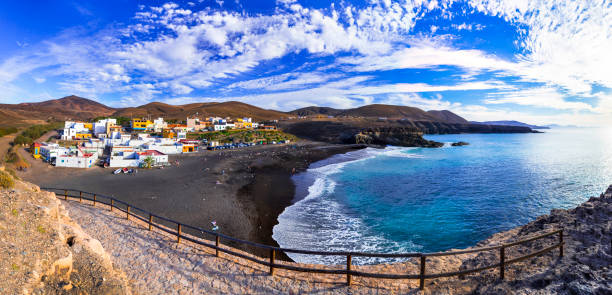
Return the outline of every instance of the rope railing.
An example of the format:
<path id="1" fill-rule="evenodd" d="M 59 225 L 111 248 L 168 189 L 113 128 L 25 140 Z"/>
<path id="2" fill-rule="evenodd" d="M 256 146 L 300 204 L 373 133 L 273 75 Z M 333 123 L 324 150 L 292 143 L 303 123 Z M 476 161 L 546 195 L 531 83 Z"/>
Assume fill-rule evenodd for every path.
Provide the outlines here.
<path id="1" fill-rule="evenodd" d="M 349 286 L 352 281 L 352 276 L 387 279 L 419 279 L 419 289 L 424 289 L 425 279 L 431 279 L 464 275 L 495 268 L 499 268 L 501 280 L 505 278 L 505 269 L 507 265 L 547 253 L 559 247 L 559 257 L 563 257 L 564 240 L 563 242 L 563 229 L 557 230 L 540 235 L 509 243 L 494 246 L 463 250 L 429 253 L 376 253 L 349 251 L 319 251 L 285 248 L 266 245 L 233 237 L 216 232 L 185 224 L 150 212 L 110 196 L 77 190 L 60 188 L 40 188 L 48 191 L 55 192 L 57 197 L 65 200 L 69 198 L 78 199 L 82 204 L 83 200 L 92 201 L 93 207 L 99 204 L 109 206 L 110 211 L 116 209 L 126 214 L 126 219 L 133 217 L 147 224 L 150 231 L 154 228 L 175 236 L 177 244 L 184 240 L 216 250 L 215 254 L 218 258 L 221 252 L 248 260 L 261 265 L 269 267 L 269 275 L 274 275 L 275 269 L 283 269 L 300 272 L 346 275 L 346 282 Z M 426 274 L 426 262 L 428 257 L 436 257 L 484 252 L 499 250 L 499 262 L 491 265 L 457 271 L 434 274 Z M 419 274 L 388 274 L 357 271 L 352 269 L 352 257 L 399 258 L 419 258 Z M 346 256 L 346 269 L 329 269 L 305 267 L 279 263 L 275 261 L 276 254 L 280 252 L 324 256 Z M 506 260 L 506 249 L 558 234 L 558 242 L 550 246 L 513 259 Z M 221 240 L 246 245 L 270 251 L 269 257 L 250 256 L 223 246 Z M 206 235 L 214 237 L 214 244 L 205 242 L 193 235 L 184 232 L 185 229 L 196 231 Z"/>

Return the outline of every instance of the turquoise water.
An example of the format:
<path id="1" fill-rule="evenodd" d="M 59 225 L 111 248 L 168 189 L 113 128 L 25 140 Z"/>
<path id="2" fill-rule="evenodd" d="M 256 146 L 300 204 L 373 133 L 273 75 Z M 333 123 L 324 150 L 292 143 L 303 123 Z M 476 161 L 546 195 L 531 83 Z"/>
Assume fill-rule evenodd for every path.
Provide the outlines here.
<path id="1" fill-rule="evenodd" d="M 612 182 L 612 129 L 551 129 L 542 134 L 478 134 L 432 135 L 426 138 L 447 143 L 466 140 L 471 145 L 460 147 L 446 146 L 438 149 L 389 147 L 385 149 L 367 149 L 335 157 L 313 164 L 309 170 L 293 177 L 298 189 L 295 204 L 287 208 L 279 217 L 279 223 L 274 229 L 274 239 L 283 247 L 323 250 L 349 250 L 379 252 L 430 252 L 469 247 L 497 232 L 509 229 L 526 223 L 554 208 L 571 208 L 600 193 Z M 294 260 L 313 263 L 343 263 L 343 258 L 290 255 Z M 357 263 L 375 263 L 380 261 L 372 259 L 360 259 Z"/>

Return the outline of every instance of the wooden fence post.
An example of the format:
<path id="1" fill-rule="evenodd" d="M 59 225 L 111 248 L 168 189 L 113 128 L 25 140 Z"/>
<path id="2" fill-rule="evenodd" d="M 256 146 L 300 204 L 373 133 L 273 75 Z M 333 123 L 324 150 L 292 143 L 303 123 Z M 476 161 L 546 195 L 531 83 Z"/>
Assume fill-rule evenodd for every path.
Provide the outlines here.
<path id="1" fill-rule="evenodd" d="M 350 253 L 349 255 L 348 253 L 346 262 L 347 266 L 347 285 L 350 286 L 351 284 L 351 273 L 352 257 Z"/>
<path id="2" fill-rule="evenodd" d="M 504 280 L 505 276 L 505 246 L 502 246 L 500 249 L 500 276 L 501 280 Z"/>
<path id="3" fill-rule="evenodd" d="M 126 215 L 126 219 L 129 220 L 130 208 L 130 207 L 131 206 L 127 205 Z"/>
<path id="4" fill-rule="evenodd" d="M 64 193 L 65 197 L 65 200 L 67 200 L 67 190 L 64 190 L 65 194 Z"/>
<path id="5" fill-rule="evenodd" d="M 93 205 L 95 208 L 96 204 L 96 194 L 94 194 L 93 197 Z"/>
<path id="6" fill-rule="evenodd" d="M 422 290 L 424 289 L 425 273 L 426 256 L 421 254 L 420 259 L 420 272 L 419 281 L 420 279 L 419 285 L 419 289 Z"/>
<path id="7" fill-rule="evenodd" d="M 113 201 L 114 201 L 111 197 L 110 202 L 110 210 L 112 213 L 113 209 Z"/>
<path id="8" fill-rule="evenodd" d="M 216 252 L 216 257 L 219 257 L 219 246 L 220 238 L 218 234 L 216 236 L 216 250 L 215 248 Z"/>
<path id="9" fill-rule="evenodd" d="M 562 229 L 559 233 L 559 238 L 560 248 L 559 257 L 563 257 L 564 255 L 564 246 L 563 235 L 563 231 Z"/>
<path id="10" fill-rule="evenodd" d="M 181 229 L 181 225 L 179 222 L 177 225 L 177 244 L 180 243 Z"/>
<path id="11" fill-rule="evenodd" d="M 152 214 L 149 214 L 149 217 L 148 228 L 150 232 L 152 228 Z"/>
<path id="12" fill-rule="evenodd" d="M 275 249 L 271 249 L 270 252 L 270 275 L 274 275 L 274 271 L 275 255 Z"/>
<path id="13" fill-rule="evenodd" d="M 79 202 L 82 203 L 82 191 L 79 191 Z"/>

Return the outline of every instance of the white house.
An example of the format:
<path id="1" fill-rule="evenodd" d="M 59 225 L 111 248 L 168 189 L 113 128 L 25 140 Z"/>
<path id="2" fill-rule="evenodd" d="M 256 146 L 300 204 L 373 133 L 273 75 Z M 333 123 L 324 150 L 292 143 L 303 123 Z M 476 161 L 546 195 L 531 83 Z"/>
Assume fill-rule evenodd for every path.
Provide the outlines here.
<path id="1" fill-rule="evenodd" d="M 77 138 L 83 138 L 77 135 L 84 134 L 90 134 L 91 130 L 90 129 L 85 127 L 85 123 L 79 122 L 69 121 L 65 121 L 65 125 L 61 137 L 62 140 L 71 140 Z"/>
<path id="2" fill-rule="evenodd" d="M 41 145 L 40 152 L 41 156 L 45 162 L 53 163 L 58 156 L 66 155 L 70 154 L 70 150 L 67 148 L 62 147 L 55 143 L 42 143 Z"/>
<path id="3" fill-rule="evenodd" d="M 96 153 L 88 153 L 84 152 L 80 149 L 77 149 L 76 152 L 69 153 L 71 154 L 58 156 L 55 161 L 55 166 L 58 167 L 83 168 L 90 168 L 91 166 L 96 164 L 98 157 Z"/>
<path id="4" fill-rule="evenodd" d="M 82 149 L 84 152 L 91 153 L 96 153 L 99 157 L 103 155 L 106 145 L 105 141 L 100 139 L 90 139 L 89 142 L 84 143 Z"/>
<path id="5" fill-rule="evenodd" d="M 121 151 L 113 152 L 110 157 L 109 162 L 109 167 L 141 167 L 145 166 L 145 159 L 150 158 L 154 159 L 152 165 L 155 166 L 163 165 L 168 163 L 168 155 L 167 155 L 155 150 L 146 150 L 141 152 L 129 151 Z"/>
<path id="6" fill-rule="evenodd" d="M 162 117 L 158 118 L 153 121 L 153 126 L 154 132 L 162 132 L 164 128 L 167 128 L 167 124 Z"/>
<path id="7" fill-rule="evenodd" d="M 114 126 L 117 124 L 117 120 L 113 118 L 106 118 L 108 119 L 103 119 L 96 121 L 98 122 L 93 123 L 93 133 L 96 137 L 100 138 L 102 137 L 106 137 L 108 131 L 110 126 Z"/>

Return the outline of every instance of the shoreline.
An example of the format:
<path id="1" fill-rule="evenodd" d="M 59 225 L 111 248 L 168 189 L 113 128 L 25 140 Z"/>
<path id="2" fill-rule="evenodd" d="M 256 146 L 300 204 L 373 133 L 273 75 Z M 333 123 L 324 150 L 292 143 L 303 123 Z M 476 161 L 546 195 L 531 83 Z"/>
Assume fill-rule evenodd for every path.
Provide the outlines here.
<path id="1" fill-rule="evenodd" d="M 110 195 L 144 209 L 184 223 L 203 228 L 210 228 L 213 220 L 219 225 L 221 233 L 242 239 L 268 245 L 278 246 L 272 235 L 272 229 L 278 222 L 277 218 L 285 209 L 293 203 L 296 193 L 292 178 L 293 174 L 305 171 L 312 163 L 326 159 L 335 155 L 365 148 L 367 145 L 343 145 L 306 141 L 301 141 L 294 144 L 261 146 L 233 150 L 215 151 L 204 151 L 192 154 L 170 156 L 170 162 L 178 161 L 180 165 L 162 169 L 139 169 L 138 174 L 124 175 L 113 175 L 112 170 L 97 167 L 86 170 L 54 167 L 30 157 L 25 159 L 33 165 L 28 171 L 19 173 L 20 177 L 42 187 L 46 186 L 75 189 Z M 257 255 L 268 255 L 267 251 L 229 243 L 233 246 Z M 278 259 L 290 260 L 283 252 Z"/>

